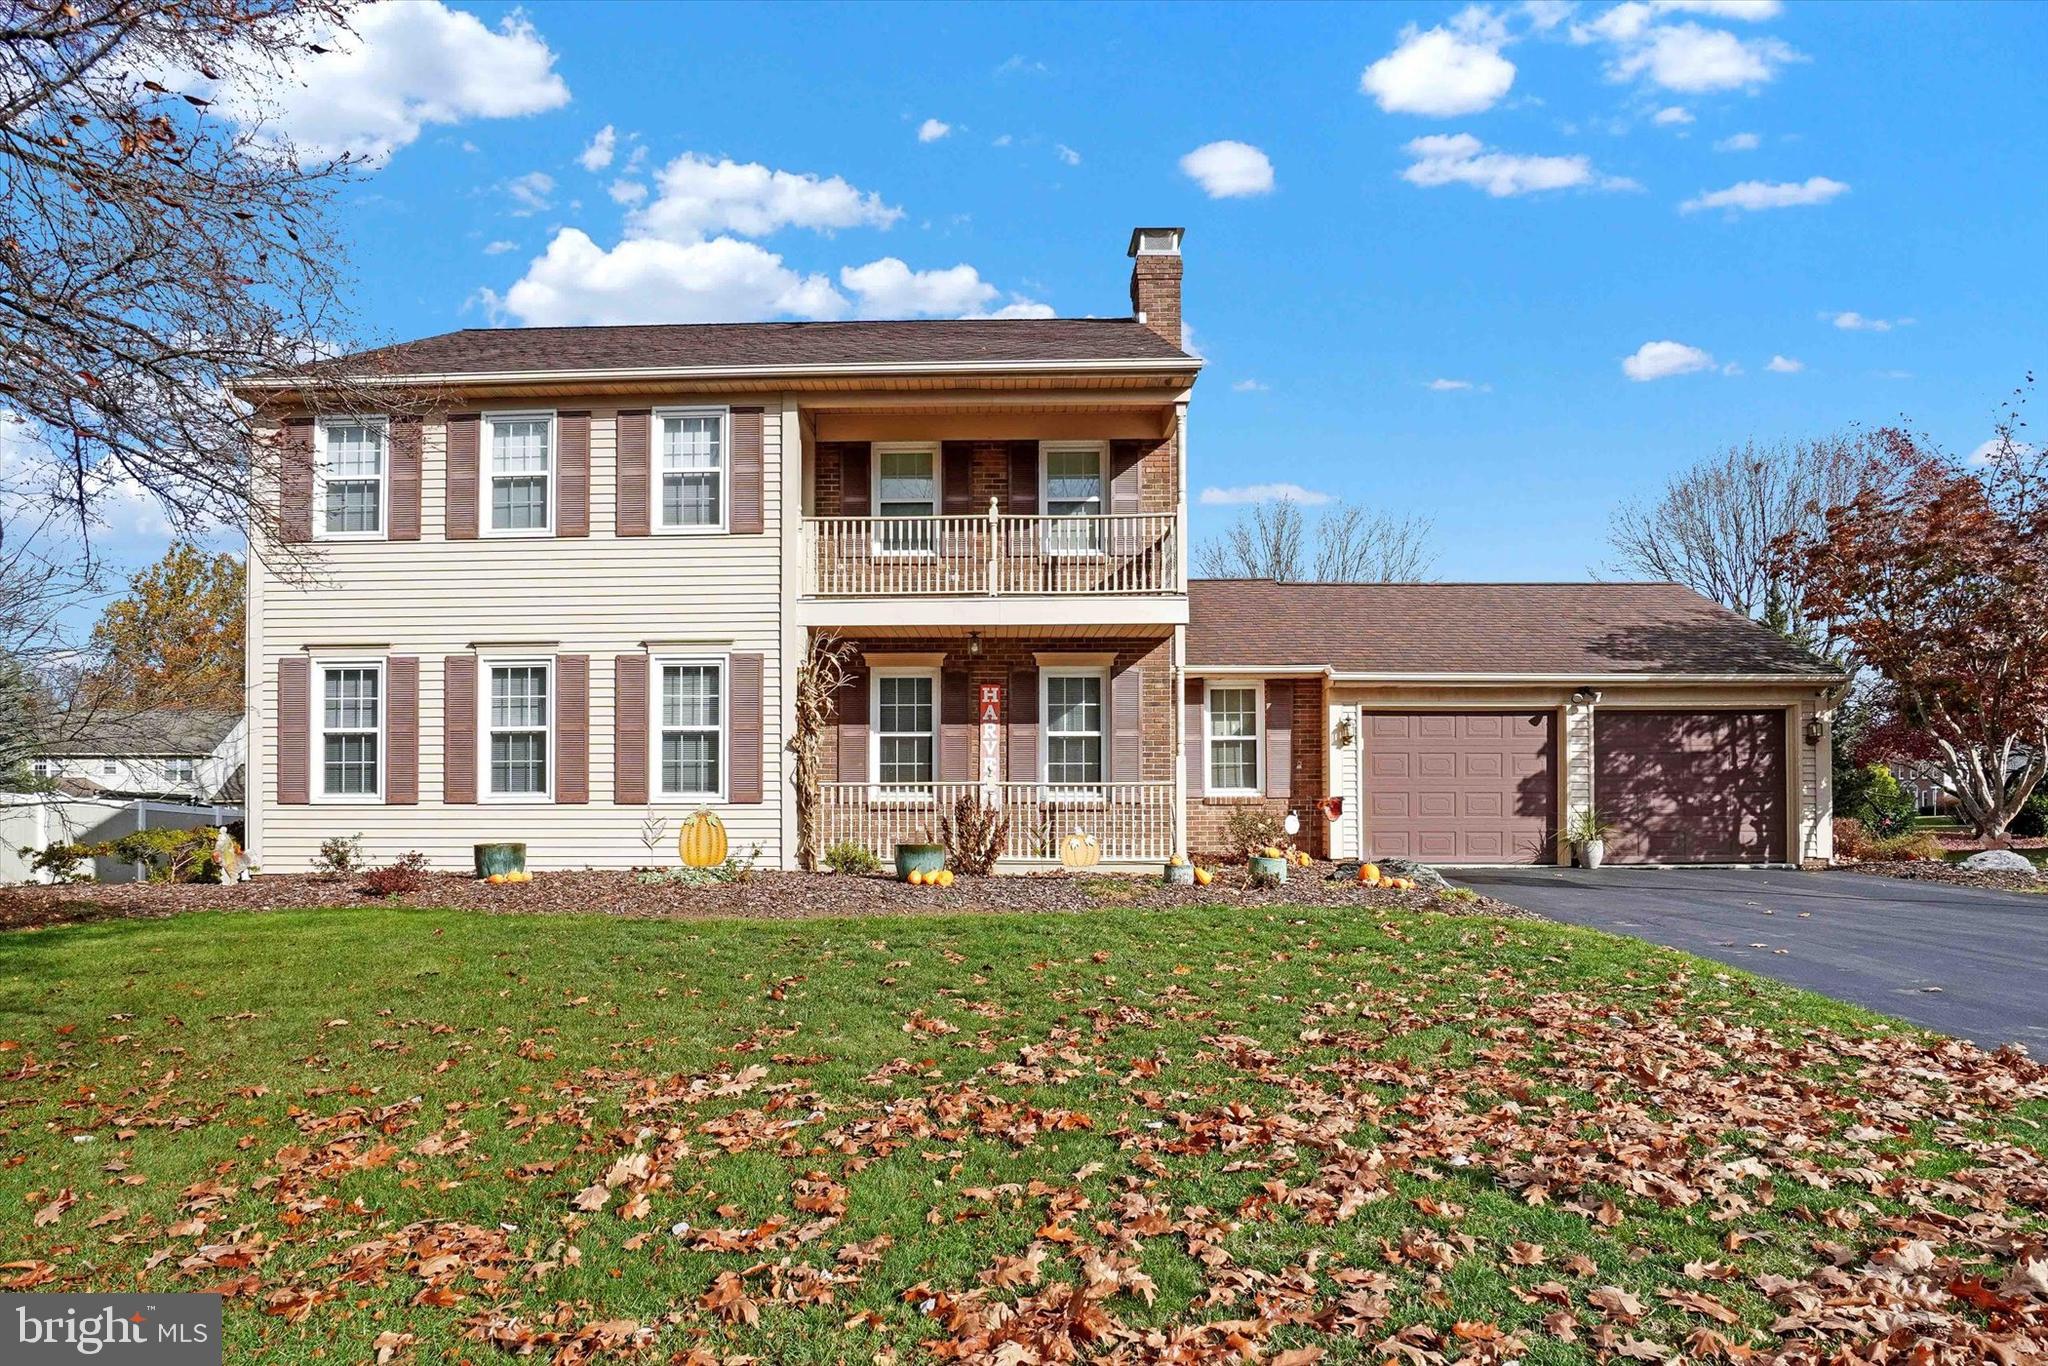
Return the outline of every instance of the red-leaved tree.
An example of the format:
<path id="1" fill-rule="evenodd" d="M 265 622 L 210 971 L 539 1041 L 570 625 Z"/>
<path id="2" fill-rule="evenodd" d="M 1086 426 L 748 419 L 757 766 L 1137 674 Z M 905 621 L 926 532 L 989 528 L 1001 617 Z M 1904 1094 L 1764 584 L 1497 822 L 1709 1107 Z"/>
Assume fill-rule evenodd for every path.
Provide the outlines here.
<path id="1" fill-rule="evenodd" d="M 1806 602 L 1883 682 L 1876 693 L 1885 729 L 1922 736 L 1963 812 L 1983 836 L 1997 841 L 2048 770 L 2048 454 L 2020 440 L 2018 412 L 2007 416 L 1990 451 L 1965 462 L 1941 453 L 1913 434 L 1897 428 L 1876 432 L 1870 477 L 1863 491 L 1847 503 L 1826 510 L 1817 530 L 1780 539 L 1777 561 L 1802 587 Z"/>

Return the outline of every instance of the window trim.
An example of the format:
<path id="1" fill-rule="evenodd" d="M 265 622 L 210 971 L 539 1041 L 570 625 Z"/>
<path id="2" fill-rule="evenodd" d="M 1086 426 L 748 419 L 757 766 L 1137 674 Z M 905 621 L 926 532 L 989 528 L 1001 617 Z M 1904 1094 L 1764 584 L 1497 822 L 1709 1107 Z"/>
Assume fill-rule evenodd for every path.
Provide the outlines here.
<path id="1" fill-rule="evenodd" d="M 1102 558 L 1107 554 L 1102 534 L 1087 538 L 1082 545 L 1063 545 L 1058 542 L 1064 539 L 1059 522 L 1068 518 L 1072 514 L 1054 514 L 1050 512 L 1049 486 L 1050 478 L 1049 457 L 1052 453 L 1087 451 L 1095 456 L 1099 491 L 1096 513 L 1086 515 L 1100 518 L 1109 516 L 1112 498 L 1109 442 L 1102 440 L 1040 440 L 1038 454 L 1038 514 L 1042 519 L 1044 550 L 1048 556 Z M 1093 524 L 1097 529 L 1107 527 L 1106 523 L 1098 521 Z"/>
<path id="2" fill-rule="evenodd" d="M 890 548 L 883 544 L 883 524 L 892 521 L 914 521 L 918 518 L 890 518 L 881 512 L 882 455 L 915 452 L 929 454 L 931 461 L 933 495 L 927 521 L 935 521 L 944 515 L 944 465 L 942 443 L 935 441 L 894 441 L 870 443 L 869 520 L 872 528 L 870 553 L 877 558 L 935 558 L 938 554 L 938 535 L 935 527 L 927 545 Z"/>
<path id="3" fill-rule="evenodd" d="M 1112 770 L 1112 691 L 1111 668 L 1107 665 L 1071 665 L 1042 665 L 1039 671 L 1037 776 L 1041 799 L 1069 804 L 1106 803 L 1109 786 L 1116 780 Z M 1050 778 L 1049 767 L 1050 740 L 1054 736 L 1050 726 L 1050 683 L 1054 677 L 1092 677 L 1099 681 L 1102 725 L 1097 734 L 1101 747 L 1101 781 L 1096 789 L 1056 785 Z"/>
<path id="4" fill-rule="evenodd" d="M 310 803 L 320 805 L 380 805 L 384 803 L 388 764 L 388 695 L 386 661 L 379 656 L 322 656 L 311 660 L 309 765 L 312 775 L 308 785 Z M 326 672 L 336 669 L 366 669 L 374 671 L 377 677 L 378 701 L 376 736 L 376 783 L 374 792 L 330 794 L 325 790 L 325 763 L 324 684 Z M 344 733 L 362 733 L 351 729 Z"/>
<path id="5" fill-rule="evenodd" d="M 53 780 L 61 774 L 60 760 L 50 756 L 35 756 L 30 759 L 30 770 L 33 777 L 46 781 Z"/>
<path id="6" fill-rule="evenodd" d="M 655 655 L 650 658 L 649 717 L 649 756 L 650 790 L 655 801 L 727 803 L 730 789 L 731 681 L 730 654 L 698 654 Z M 708 666 L 715 666 L 719 672 L 718 770 L 720 785 L 716 792 L 667 791 L 663 787 L 661 742 L 665 728 L 662 717 L 663 670 L 672 666 Z"/>
<path id="7" fill-rule="evenodd" d="M 894 805 L 936 805 L 943 760 L 942 683 L 940 667 L 931 665 L 892 665 L 871 668 L 869 677 L 868 746 L 869 801 Z M 929 733 L 932 743 L 932 778 L 928 791 L 911 784 L 884 784 L 880 777 L 881 724 L 881 679 L 915 677 L 928 679 L 931 687 L 932 727 Z M 917 732 L 891 731 L 890 735 L 913 735 Z"/>
<path id="8" fill-rule="evenodd" d="M 477 797 L 480 804 L 549 805 L 555 802 L 558 739 L 557 720 L 557 677 L 554 659 L 550 656 L 518 655 L 479 655 L 477 679 L 478 695 L 476 711 L 478 734 L 476 747 L 478 768 Z M 534 793 L 497 793 L 491 787 L 491 736 L 490 689 L 492 672 L 497 668 L 538 667 L 545 669 L 547 678 L 545 768 L 546 783 L 542 791 Z"/>
<path id="9" fill-rule="evenodd" d="M 198 780 L 198 759 L 190 756 L 171 756 L 163 759 L 163 770 L 166 783 L 189 783 L 196 784 Z M 379 711 L 381 731 L 383 700 L 380 679 Z M 183 766 L 185 771 L 182 775 L 178 772 L 179 766 Z M 380 774 L 381 772 L 381 752 L 380 754 Z"/>
<path id="10" fill-rule="evenodd" d="M 1263 679 L 1205 679 L 1203 695 L 1203 797 L 1263 797 L 1265 793 L 1265 757 L 1266 753 L 1265 688 Z M 1213 691 L 1220 690 L 1250 690 L 1254 699 L 1253 770 L 1257 782 L 1253 788 L 1221 788 L 1214 786 L 1214 746 L 1220 740 L 1241 740 L 1247 737 L 1218 737 L 1214 731 Z"/>
<path id="11" fill-rule="evenodd" d="M 391 475 L 391 438 L 389 417 L 384 415 L 345 416 L 328 415 L 315 422 L 311 531 L 315 541 L 381 541 L 389 539 Z M 326 529 L 326 488 L 329 481 L 329 426 L 366 425 L 380 429 L 382 441 L 378 480 L 378 528 L 374 531 L 330 531 Z M 359 482 L 354 479 L 337 482 Z"/>
<path id="12" fill-rule="evenodd" d="M 522 539 L 550 538 L 555 536 L 558 515 L 559 425 L 557 410 L 488 410 L 481 414 L 478 505 L 479 519 L 478 535 L 483 538 Z M 548 463 L 545 494 L 547 518 L 543 527 L 497 529 L 492 526 L 493 501 L 491 496 L 496 476 L 492 467 L 494 425 L 499 422 L 528 421 L 544 418 L 548 425 Z"/>
<path id="13" fill-rule="evenodd" d="M 651 416 L 653 427 L 651 454 L 652 482 L 650 529 L 655 535 L 728 535 L 731 519 L 732 468 L 732 424 L 730 407 L 715 405 L 681 405 L 654 409 Z M 671 418 L 717 416 L 719 420 L 719 518 L 716 524 L 668 524 L 663 521 L 663 485 L 667 472 L 663 466 L 662 441 L 665 421 Z"/>

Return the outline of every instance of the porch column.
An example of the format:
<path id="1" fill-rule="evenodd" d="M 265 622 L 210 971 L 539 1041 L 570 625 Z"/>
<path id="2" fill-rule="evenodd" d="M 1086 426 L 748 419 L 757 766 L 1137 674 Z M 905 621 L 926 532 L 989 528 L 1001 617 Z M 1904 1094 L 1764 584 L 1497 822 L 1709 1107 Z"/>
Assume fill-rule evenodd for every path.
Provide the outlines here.
<path id="1" fill-rule="evenodd" d="M 783 394 L 779 403 L 778 483 L 779 498 L 774 525 L 780 538 L 780 644 L 778 660 L 771 666 L 776 683 L 778 723 L 764 754 L 764 780 L 775 784 L 780 835 L 777 866 L 785 870 L 796 868 L 797 819 L 795 786 L 788 780 L 790 757 L 785 747 L 795 730 L 795 674 L 806 656 L 809 632 L 797 622 L 796 601 L 803 582 L 803 516 L 811 506 L 808 490 L 812 457 L 794 394 Z"/>
<path id="2" fill-rule="evenodd" d="M 1172 853 L 1184 856 L 1188 854 L 1188 790 L 1185 748 L 1185 727 L 1182 721 L 1181 708 L 1186 686 L 1186 627 L 1176 625 L 1173 633 L 1169 728 L 1173 741 Z"/>

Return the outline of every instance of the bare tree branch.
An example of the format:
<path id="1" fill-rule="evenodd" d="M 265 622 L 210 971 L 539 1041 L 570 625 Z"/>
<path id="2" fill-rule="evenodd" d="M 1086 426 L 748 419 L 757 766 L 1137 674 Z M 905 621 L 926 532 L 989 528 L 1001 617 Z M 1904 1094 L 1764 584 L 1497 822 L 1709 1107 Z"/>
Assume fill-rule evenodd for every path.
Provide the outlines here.
<path id="1" fill-rule="evenodd" d="M 1427 518 L 1405 518 L 1340 501 L 1318 516 L 1312 530 L 1299 505 L 1288 500 L 1255 504 L 1218 538 L 1206 542 L 1197 552 L 1197 571 L 1208 577 L 1260 578 L 1286 582 L 1414 582 L 1428 579 L 1437 555 L 1428 543 L 1434 526 Z"/>

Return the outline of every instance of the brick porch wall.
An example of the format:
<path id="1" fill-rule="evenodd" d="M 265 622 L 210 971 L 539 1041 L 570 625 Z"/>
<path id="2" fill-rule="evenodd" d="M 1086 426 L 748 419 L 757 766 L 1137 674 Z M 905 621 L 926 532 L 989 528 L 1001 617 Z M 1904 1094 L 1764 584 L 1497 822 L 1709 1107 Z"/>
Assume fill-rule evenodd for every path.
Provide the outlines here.
<path id="1" fill-rule="evenodd" d="M 1134 452 L 1139 462 L 1140 512 L 1176 512 L 1179 503 L 1178 470 L 1174 436 L 1147 441 L 1120 438 L 1111 442 L 1114 462 L 1128 459 Z M 1004 512 L 1010 511 L 1010 441 L 991 440 L 962 443 L 971 446 L 970 493 L 973 514 L 986 513 L 991 497 L 997 500 Z M 826 441 L 817 443 L 814 450 L 815 515 L 823 517 L 842 516 L 842 462 L 846 449 L 870 444 Z M 1037 489 L 1027 491 L 1035 502 Z"/>
<path id="2" fill-rule="evenodd" d="M 1315 803 L 1330 791 L 1325 770 L 1328 752 L 1326 679 L 1269 680 L 1268 688 L 1284 685 L 1294 687 L 1290 760 L 1290 795 L 1286 798 L 1252 797 L 1188 797 L 1188 840 L 1192 854 L 1215 857 L 1227 851 L 1226 825 L 1233 812 L 1246 807 L 1264 808 L 1279 820 L 1291 809 L 1300 816 L 1301 832 L 1295 842 L 1318 858 L 1329 857 L 1331 826 L 1319 813 Z"/>

